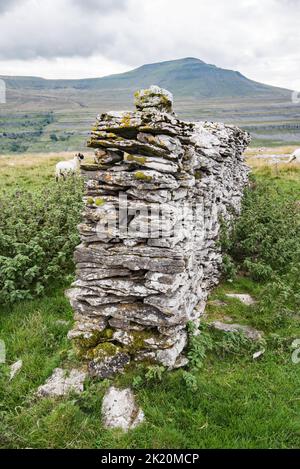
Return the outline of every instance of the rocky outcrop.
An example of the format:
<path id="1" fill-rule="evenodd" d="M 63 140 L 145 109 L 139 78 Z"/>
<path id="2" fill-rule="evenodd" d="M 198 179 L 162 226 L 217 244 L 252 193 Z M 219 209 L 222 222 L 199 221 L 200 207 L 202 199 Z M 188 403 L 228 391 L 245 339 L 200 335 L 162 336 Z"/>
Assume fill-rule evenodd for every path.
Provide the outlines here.
<path id="1" fill-rule="evenodd" d="M 217 123 L 202 122 L 192 123 L 179 120 L 172 110 L 172 94 L 153 85 L 149 90 L 138 91 L 135 96 L 136 112 L 109 112 L 98 117 L 87 145 L 96 149 L 94 164 L 82 165 L 82 174 L 85 181 L 85 209 L 80 227 L 81 242 L 75 253 L 77 279 L 67 293 L 75 313 L 75 327 L 69 334 L 81 355 L 90 361 L 90 373 L 104 378 L 124 369 L 132 361 L 146 360 L 172 368 L 186 364 L 184 353 L 187 342 L 186 326 L 189 321 L 197 323 L 204 310 L 208 292 L 218 281 L 221 258 L 218 239 L 222 219 L 229 221 L 239 213 L 242 194 L 248 179 L 248 169 L 243 161 L 243 152 L 249 141 L 249 135 L 236 127 Z"/>

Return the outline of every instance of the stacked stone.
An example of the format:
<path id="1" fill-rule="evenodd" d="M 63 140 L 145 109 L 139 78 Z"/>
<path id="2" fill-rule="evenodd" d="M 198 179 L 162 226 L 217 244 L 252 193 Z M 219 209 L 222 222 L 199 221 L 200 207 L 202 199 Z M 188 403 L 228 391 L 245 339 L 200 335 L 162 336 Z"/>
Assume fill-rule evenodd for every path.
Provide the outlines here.
<path id="1" fill-rule="evenodd" d="M 86 188 L 83 222 L 79 227 L 81 242 L 75 253 L 77 279 L 68 293 L 75 315 L 75 327 L 69 334 L 82 356 L 89 360 L 90 373 L 106 378 L 135 360 L 161 364 L 171 369 L 187 363 L 184 353 L 187 342 L 187 324 L 191 321 L 198 325 L 209 291 L 218 281 L 221 259 L 218 240 L 222 220 L 230 220 L 239 212 L 243 191 L 248 179 L 248 169 L 243 160 L 243 152 L 249 142 L 249 135 L 237 127 L 207 122 L 190 123 L 179 120 L 172 110 L 173 99 L 169 91 L 154 86 L 135 94 L 136 112 L 111 112 L 98 116 L 96 124 L 92 131 L 88 146 L 96 149 L 95 164 L 81 166 Z M 127 205 L 125 223 L 123 206 L 125 195 Z"/>

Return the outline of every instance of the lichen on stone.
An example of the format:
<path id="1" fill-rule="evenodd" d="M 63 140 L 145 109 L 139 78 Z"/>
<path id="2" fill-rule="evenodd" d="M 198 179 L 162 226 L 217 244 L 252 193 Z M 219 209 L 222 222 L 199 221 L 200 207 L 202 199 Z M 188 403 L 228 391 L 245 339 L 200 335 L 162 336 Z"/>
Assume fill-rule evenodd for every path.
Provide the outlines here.
<path id="1" fill-rule="evenodd" d="M 148 175 L 141 171 L 136 171 L 134 174 L 135 179 L 147 182 L 148 180 L 148 182 L 152 181 L 152 176 L 150 175 Z"/>
<path id="2" fill-rule="evenodd" d="M 95 205 L 98 207 L 103 206 L 105 203 L 105 199 L 103 198 L 96 198 L 95 201 Z"/>

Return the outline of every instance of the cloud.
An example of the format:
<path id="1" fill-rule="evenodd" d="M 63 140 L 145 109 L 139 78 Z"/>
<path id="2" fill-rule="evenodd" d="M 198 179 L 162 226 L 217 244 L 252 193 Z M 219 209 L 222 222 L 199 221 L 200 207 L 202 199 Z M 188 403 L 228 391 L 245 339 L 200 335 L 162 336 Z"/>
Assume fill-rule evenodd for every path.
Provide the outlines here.
<path id="1" fill-rule="evenodd" d="M 19 0 L 0 0 L 0 13 L 2 13 L 8 10 L 14 6 Z"/>
<path id="2" fill-rule="evenodd" d="M 90 12 L 98 11 L 106 13 L 106 12 L 119 9 L 125 9 L 128 3 L 128 0 L 112 0 L 114 1 L 108 0 L 70 0 L 74 3 L 73 4 L 79 7 L 84 10 L 88 10 Z"/>
<path id="3" fill-rule="evenodd" d="M 13 61 L 22 61 L 29 66 L 40 59 L 54 62 L 58 59 L 73 60 L 77 67 L 81 62 L 82 76 L 90 76 L 89 63 L 95 71 L 95 57 L 99 58 L 99 75 L 101 75 L 101 62 L 116 64 L 129 69 L 147 63 L 189 56 L 193 56 L 222 67 L 238 70 L 254 79 L 288 87 L 295 87 L 300 80 L 296 65 L 300 60 L 300 39 L 299 18 L 300 0 L 225 0 L 185 0 L 114 0 L 52 0 L 48 2 L 40 0 L 18 0 L 18 8 L 12 8 L 14 1 L 0 1 L 0 66 Z M 112 64 L 112 73 L 117 69 Z M 43 76 L 43 68 L 39 74 Z"/>

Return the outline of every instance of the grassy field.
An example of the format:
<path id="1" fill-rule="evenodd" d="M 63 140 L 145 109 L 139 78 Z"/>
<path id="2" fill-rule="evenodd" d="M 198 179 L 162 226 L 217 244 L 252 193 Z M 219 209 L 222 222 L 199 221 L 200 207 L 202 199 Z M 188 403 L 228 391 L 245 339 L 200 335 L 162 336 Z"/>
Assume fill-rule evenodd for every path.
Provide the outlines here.
<path id="1" fill-rule="evenodd" d="M 87 382 L 84 393 L 79 396 L 71 395 L 63 399 L 37 399 L 34 393 L 58 365 L 68 368 L 83 366 L 77 359 L 66 336 L 72 322 L 72 312 L 63 292 L 69 281 L 51 287 L 43 297 L 0 307 L 0 339 L 5 340 L 7 351 L 7 363 L 0 365 L 0 447 L 5 448 L 298 448 L 300 444 L 300 364 L 294 364 L 291 360 L 293 339 L 300 338 L 300 315 L 291 299 L 292 293 L 283 286 L 286 273 L 284 267 L 290 268 L 287 259 L 273 294 L 267 281 L 258 281 L 239 267 L 236 275 L 223 282 L 212 292 L 203 321 L 203 348 L 205 357 L 193 373 L 181 370 L 151 374 L 143 368 L 136 368 L 113 380 L 118 386 L 132 385 L 147 419 L 139 428 L 127 433 L 104 430 L 101 424 L 100 411 L 103 394 L 111 381 L 91 380 Z M 71 155 L 67 154 L 8 156 L 0 157 L 0 186 L 9 192 L 17 187 L 37 191 L 51 182 L 55 162 Z M 300 201 L 300 169 L 298 165 L 269 164 L 257 156 L 257 150 L 249 149 L 248 160 L 255 175 L 253 185 L 265 180 L 283 197 L 290 197 L 295 205 Z M 254 345 L 240 337 L 224 336 L 212 331 L 206 324 L 213 320 L 231 317 L 233 321 L 254 326 L 264 332 L 263 342 Z M 250 293 L 258 302 L 253 306 L 245 306 L 236 300 L 226 297 L 226 292 Z M 24 366 L 13 381 L 9 381 L 9 365 L 22 357 Z M 284 249 L 281 227 L 275 224 L 273 229 Z M 262 223 L 269 229 L 274 220 L 267 214 Z M 252 358 L 253 353 L 264 348 L 265 352 L 257 361 Z M 283 147 L 275 151 L 279 154 L 291 152 L 294 147 Z M 277 301 L 281 293 L 286 296 L 282 304 Z M 275 154 L 273 149 L 266 149 L 265 154 Z M 210 340 L 214 343 L 214 348 L 207 347 Z M 280 245 L 274 255 L 280 253 Z M 267 297 L 271 298 L 268 308 Z"/>

